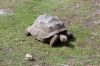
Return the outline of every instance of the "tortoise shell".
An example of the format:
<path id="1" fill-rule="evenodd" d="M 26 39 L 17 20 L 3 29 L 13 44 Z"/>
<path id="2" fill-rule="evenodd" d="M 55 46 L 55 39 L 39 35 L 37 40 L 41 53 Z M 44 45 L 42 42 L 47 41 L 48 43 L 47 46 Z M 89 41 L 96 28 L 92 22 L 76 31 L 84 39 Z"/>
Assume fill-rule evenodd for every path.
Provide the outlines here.
<path id="1" fill-rule="evenodd" d="M 52 16 L 45 15 L 41 15 L 38 17 L 37 18 L 33 24 L 33 25 L 27 28 L 27 32 L 28 32 L 37 39 L 41 41 L 43 41 L 43 40 L 52 36 L 63 31 L 67 31 L 66 30 L 64 23 L 56 17 Z"/>

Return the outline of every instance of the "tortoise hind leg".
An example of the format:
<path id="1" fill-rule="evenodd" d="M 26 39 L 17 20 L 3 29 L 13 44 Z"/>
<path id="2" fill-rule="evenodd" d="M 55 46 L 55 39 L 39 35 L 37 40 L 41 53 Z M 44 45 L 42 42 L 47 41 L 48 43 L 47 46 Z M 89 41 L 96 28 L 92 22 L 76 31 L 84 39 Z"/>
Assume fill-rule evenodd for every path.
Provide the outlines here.
<path id="1" fill-rule="evenodd" d="M 26 32 L 25 35 L 27 36 L 31 36 L 31 33 L 30 32 Z"/>
<path id="2" fill-rule="evenodd" d="M 26 30 L 25 35 L 28 36 L 32 36 L 30 32 L 31 31 L 31 27 L 28 27 Z"/>
<path id="3" fill-rule="evenodd" d="M 51 38 L 50 42 L 50 46 L 53 47 L 55 44 L 56 42 L 57 44 L 58 38 L 59 40 L 58 35 L 55 35 Z"/>

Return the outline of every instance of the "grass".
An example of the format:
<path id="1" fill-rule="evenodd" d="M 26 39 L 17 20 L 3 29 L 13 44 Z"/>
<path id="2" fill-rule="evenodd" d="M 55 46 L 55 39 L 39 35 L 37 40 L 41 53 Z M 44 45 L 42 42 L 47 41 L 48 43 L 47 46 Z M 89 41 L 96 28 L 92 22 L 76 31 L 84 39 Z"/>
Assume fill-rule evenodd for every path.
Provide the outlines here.
<path id="1" fill-rule="evenodd" d="M 93 29 L 90 29 L 90 26 L 85 26 L 84 22 L 89 21 L 89 20 L 92 22 L 98 20 L 99 20 L 99 16 L 93 17 L 92 16 L 93 11 L 95 8 L 93 4 L 90 0 L 60 0 L 62 1 L 56 0 L 0 0 L 0 7 L 3 8 L 10 8 L 13 12 L 13 14 L 5 16 L 1 16 L 0 14 L 0 66 L 27 66 L 32 65 L 32 63 L 27 61 L 25 61 L 25 54 L 29 53 L 33 55 L 36 60 L 33 66 L 34 66 L 37 64 L 41 66 L 61 66 L 61 64 L 65 64 L 71 66 L 99 66 L 100 64 L 100 59 L 99 61 L 100 55 L 100 33 L 100 25 L 93 25 L 91 28 Z M 45 44 L 36 40 L 32 37 L 26 37 L 24 33 L 25 33 L 25 29 L 29 26 L 32 25 L 37 16 L 41 15 L 39 14 L 45 14 L 43 13 L 48 13 L 48 14 L 57 16 L 64 21 L 65 21 L 66 26 L 68 26 L 68 30 L 74 33 L 75 38 L 76 36 L 76 41 L 72 42 L 71 41 L 69 46 L 61 46 L 55 47 L 53 48 L 48 46 L 50 45 L 46 44 Z M 97 33 L 96 34 L 96 36 L 92 35 L 93 32 Z M 79 7 L 75 6 L 78 5 L 79 5 Z"/>

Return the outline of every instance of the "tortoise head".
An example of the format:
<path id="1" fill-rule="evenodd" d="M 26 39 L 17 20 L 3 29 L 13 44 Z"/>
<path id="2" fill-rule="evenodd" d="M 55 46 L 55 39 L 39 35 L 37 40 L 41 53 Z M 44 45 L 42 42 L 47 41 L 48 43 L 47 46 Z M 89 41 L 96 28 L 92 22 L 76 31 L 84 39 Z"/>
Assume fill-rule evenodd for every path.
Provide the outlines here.
<path id="1" fill-rule="evenodd" d="M 66 43 L 68 39 L 66 35 L 61 34 L 60 37 L 60 41 L 64 43 L 65 41 Z"/>

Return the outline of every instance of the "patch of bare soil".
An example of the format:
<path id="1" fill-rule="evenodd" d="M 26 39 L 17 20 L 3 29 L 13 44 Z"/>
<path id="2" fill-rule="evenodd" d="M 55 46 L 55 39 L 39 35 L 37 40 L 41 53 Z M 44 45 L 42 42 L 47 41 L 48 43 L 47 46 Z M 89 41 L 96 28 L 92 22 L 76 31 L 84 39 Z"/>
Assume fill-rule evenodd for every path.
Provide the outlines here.
<path id="1" fill-rule="evenodd" d="M 93 0 L 91 1 L 95 4 L 93 5 L 100 6 L 100 0 Z"/>
<path id="2" fill-rule="evenodd" d="M 68 58 L 67 61 L 68 59 L 68 64 L 72 66 L 77 66 L 77 64 L 80 64 L 82 66 L 97 66 L 96 63 L 100 63 L 95 60 L 99 60 L 99 57 L 95 57 L 91 55 L 90 56 L 82 57 L 81 55 L 80 60 L 76 57 L 77 58 Z M 92 62 L 96 64 L 94 64 L 90 63 Z"/>
<path id="3" fill-rule="evenodd" d="M 96 9 L 93 14 L 95 16 L 96 15 L 100 16 L 100 9 Z"/>
<path id="4" fill-rule="evenodd" d="M 96 26 L 100 24 L 100 18 L 97 17 L 100 17 L 100 0 L 91 0 L 92 4 L 91 2 L 93 8 L 92 13 L 89 14 L 93 17 L 91 19 L 87 20 L 83 20 L 83 26 L 87 27 L 88 28 L 93 31 L 95 31 L 96 27 Z"/>
<path id="5" fill-rule="evenodd" d="M 95 29 L 92 27 L 95 27 L 95 25 L 92 20 L 85 20 L 83 23 L 85 27 L 88 27 L 90 29 Z"/>
<path id="6" fill-rule="evenodd" d="M 100 0 L 92 0 L 92 4 L 95 10 L 94 11 L 93 15 L 96 16 L 94 15 L 99 15 L 100 17 Z"/>
<path id="7" fill-rule="evenodd" d="M 0 8 L 0 15 L 11 15 L 13 12 L 10 8 Z"/>

